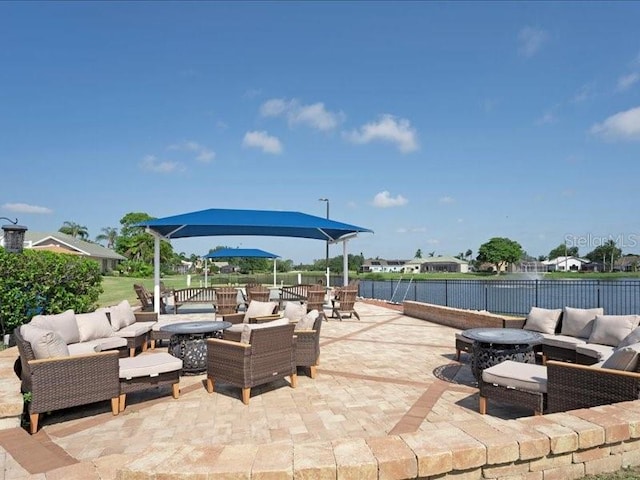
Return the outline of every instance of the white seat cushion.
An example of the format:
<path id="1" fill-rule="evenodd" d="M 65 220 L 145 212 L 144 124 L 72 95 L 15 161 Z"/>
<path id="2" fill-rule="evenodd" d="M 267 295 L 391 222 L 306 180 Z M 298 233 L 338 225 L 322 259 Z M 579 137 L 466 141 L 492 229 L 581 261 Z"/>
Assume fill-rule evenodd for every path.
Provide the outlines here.
<path id="1" fill-rule="evenodd" d="M 536 331 L 541 333 L 554 334 L 557 324 L 562 313 L 562 309 L 547 309 L 536 307 L 532 307 L 526 319 L 523 329 L 527 330 Z"/>
<path id="2" fill-rule="evenodd" d="M 30 324 L 25 324 L 20 327 L 20 332 L 25 340 L 30 343 L 33 352 L 36 359 L 44 359 L 58 357 L 70 356 L 70 351 L 63 338 L 56 332 L 49 330 L 45 330 Z"/>
<path id="3" fill-rule="evenodd" d="M 544 336 L 543 344 L 572 350 L 576 349 L 577 345 L 583 345 L 587 343 L 586 338 L 579 338 L 571 336 L 563 335 L 552 335 L 548 336 Z"/>
<path id="4" fill-rule="evenodd" d="M 508 360 L 484 370 L 482 374 L 483 382 L 499 385 L 504 387 L 517 389 L 531 392 L 546 393 L 547 389 L 547 372 L 546 367 L 540 365 L 523 363 Z"/>
<path id="5" fill-rule="evenodd" d="M 292 323 L 298 321 L 307 314 L 306 305 L 296 302 L 286 301 L 283 316 L 284 318 L 288 318 Z"/>
<path id="6" fill-rule="evenodd" d="M 127 300 L 124 300 L 117 305 L 109 307 L 107 309 L 109 313 L 110 321 L 113 330 L 117 331 L 136 322 L 136 318 L 131 306 Z"/>
<path id="7" fill-rule="evenodd" d="M 139 323 L 135 323 L 128 326 L 122 328 L 114 333 L 115 336 L 126 338 L 131 338 L 139 336 L 149 332 L 155 322 L 141 322 Z"/>
<path id="8" fill-rule="evenodd" d="M 274 311 L 277 306 L 277 302 L 263 302 L 252 300 L 249 304 L 244 316 L 243 323 L 248 323 L 250 318 L 260 317 L 265 316 L 272 315 Z"/>
<path id="9" fill-rule="evenodd" d="M 301 330 L 313 330 L 314 325 L 317 318 L 318 318 L 319 314 L 318 310 L 314 309 L 305 315 L 297 322 L 295 328 L 294 326 L 294 331 Z"/>
<path id="10" fill-rule="evenodd" d="M 589 343 L 608 345 L 614 347 L 621 343 L 639 324 L 640 318 L 638 315 L 597 315 L 595 319 L 589 339 Z"/>
<path id="11" fill-rule="evenodd" d="M 123 379 L 127 379 L 143 377 L 153 377 L 163 373 L 172 372 L 183 368 L 183 361 L 167 353 L 152 353 L 154 354 L 142 355 L 134 357 L 119 359 L 119 378 Z"/>
<path id="12" fill-rule="evenodd" d="M 596 315 L 603 315 L 604 311 L 603 308 L 584 309 L 568 307 L 565 307 L 562 318 L 561 334 L 571 336 L 582 338 L 588 338 L 591 333 Z"/>
<path id="13" fill-rule="evenodd" d="M 64 340 L 66 344 L 75 343 L 80 341 L 80 337 L 79 328 L 76 322 L 74 311 L 69 309 L 59 314 L 51 315 L 35 315 L 29 323 L 34 326 L 47 330 L 51 330 L 57 332 Z"/>
<path id="14" fill-rule="evenodd" d="M 109 337 L 109 336 L 113 335 L 113 330 L 106 314 L 104 311 L 95 311 L 95 312 L 80 314 L 76 314 L 75 317 L 79 331 L 79 341 L 82 342 Z"/>
<path id="15" fill-rule="evenodd" d="M 290 324 L 289 319 L 283 318 L 268 322 L 257 324 L 242 324 L 242 328 L 243 326 L 240 342 L 246 344 L 250 343 L 251 332 L 254 330 L 261 329 Z"/>

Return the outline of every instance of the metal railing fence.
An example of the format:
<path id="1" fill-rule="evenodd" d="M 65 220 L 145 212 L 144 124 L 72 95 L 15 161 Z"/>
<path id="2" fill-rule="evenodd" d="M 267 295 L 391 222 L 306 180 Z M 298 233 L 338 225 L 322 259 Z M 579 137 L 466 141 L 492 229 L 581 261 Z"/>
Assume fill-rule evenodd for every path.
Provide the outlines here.
<path id="1" fill-rule="evenodd" d="M 640 314 L 640 281 L 633 280 L 484 280 L 443 279 L 437 280 L 360 280 L 359 296 L 397 303 L 407 300 L 465 309 L 482 310 L 498 313 L 517 315 L 526 315 L 532 306 L 554 309 L 569 306 L 577 308 L 588 308 L 603 307 L 605 314 Z"/>

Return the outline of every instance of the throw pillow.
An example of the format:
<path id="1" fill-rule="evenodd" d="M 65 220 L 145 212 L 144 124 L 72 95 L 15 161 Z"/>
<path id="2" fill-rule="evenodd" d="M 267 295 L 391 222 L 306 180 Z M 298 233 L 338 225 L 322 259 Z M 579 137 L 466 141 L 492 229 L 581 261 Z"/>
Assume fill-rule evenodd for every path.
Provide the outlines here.
<path id="1" fill-rule="evenodd" d="M 638 363 L 638 356 L 640 352 L 640 343 L 636 343 L 623 348 L 615 350 L 613 354 L 602 364 L 601 368 L 605 368 L 628 371 L 635 371 Z"/>
<path id="2" fill-rule="evenodd" d="M 42 328 L 46 330 L 51 330 L 57 332 L 64 340 L 68 344 L 79 342 L 79 332 L 75 317 L 74 311 L 70 309 L 59 314 L 49 315 L 38 315 L 34 316 L 30 323 L 35 326 Z"/>
<path id="3" fill-rule="evenodd" d="M 245 324 L 242 332 L 240 342 L 243 343 L 248 344 L 250 343 L 251 333 L 253 330 L 257 330 L 261 329 L 289 324 L 288 319 L 284 318 L 268 322 L 257 324 Z"/>
<path id="4" fill-rule="evenodd" d="M 315 309 L 303 316 L 297 323 L 294 329 L 295 331 L 302 330 L 313 330 L 314 324 L 319 314 L 318 310 Z"/>
<path id="5" fill-rule="evenodd" d="M 44 330 L 32 325 L 28 324 L 21 326 L 20 331 L 24 339 L 29 342 L 36 359 L 43 359 L 69 356 L 69 351 L 67 345 L 62 337 L 56 332 L 49 330 Z"/>
<path id="6" fill-rule="evenodd" d="M 124 300 L 117 305 L 109 307 L 108 310 L 113 331 L 117 331 L 136 322 L 136 317 L 128 301 Z"/>
<path id="7" fill-rule="evenodd" d="M 289 301 L 285 303 L 284 313 L 283 311 L 283 317 L 288 319 L 293 322 L 298 321 L 302 318 L 307 314 L 306 305 L 302 304 L 298 302 L 291 302 Z"/>
<path id="8" fill-rule="evenodd" d="M 617 348 L 623 348 L 632 344 L 640 342 L 640 327 L 638 327 L 633 330 L 618 344 Z"/>
<path id="9" fill-rule="evenodd" d="M 532 307 L 526 319 L 523 329 L 543 333 L 552 334 L 554 333 L 562 311 L 562 309 L 547 309 L 536 307 Z"/>
<path id="10" fill-rule="evenodd" d="M 612 346 L 616 346 L 625 338 L 629 335 L 631 331 L 637 327 L 640 319 L 639 315 L 597 315 L 594 321 L 593 328 L 589 338 L 588 343 L 592 343 Z"/>
<path id="11" fill-rule="evenodd" d="M 101 311 L 96 311 L 94 312 L 81 314 L 77 314 L 76 319 L 80 335 L 80 342 L 82 342 L 111 337 L 113 334 L 113 330 L 105 312 Z"/>
<path id="12" fill-rule="evenodd" d="M 273 314 L 277 304 L 276 302 L 264 302 L 252 300 L 249 304 L 244 316 L 243 323 L 248 323 L 250 318 L 265 316 Z"/>
<path id="13" fill-rule="evenodd" d="M 590 336 L 596 315 L 604 315 L 604 311 L 603 308 L 582 309 L 569 307 L 565 307 L 562 322 L 561 334 L 581 338 L 587 338 Z"/>

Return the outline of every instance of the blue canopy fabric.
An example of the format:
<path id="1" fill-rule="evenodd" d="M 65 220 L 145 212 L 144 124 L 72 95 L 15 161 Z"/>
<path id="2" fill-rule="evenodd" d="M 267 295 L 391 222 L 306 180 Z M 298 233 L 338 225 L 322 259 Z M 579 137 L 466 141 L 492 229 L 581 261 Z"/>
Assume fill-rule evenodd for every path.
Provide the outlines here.
<path id="1" fill-rule="evenodd" d="M 233 236 L 237 235 L 256 236 L 275 236 L 304 238 L 328 241 L 336 241 L 360 232 L 374 232 L 369 229 L 299 212 L 227 209 L 207 209 L 173 216 L 155 219 L 139 223 L 138 226 L 144 226 L 149 231 L 167 239 L 172 239 L 203 236 Z"/>
<path id="2" fill-rule="evenodd" d="M 239 257 L 256 258 L 267 258 L 271 259 L 280 258 L 280 256 L 275 254 L 270 253 L 263 250 L 257 249 L 226 248 L 228 249 L 220 249 L 210 253 L 203 257 L 212 259 L 217 258 Z"/>

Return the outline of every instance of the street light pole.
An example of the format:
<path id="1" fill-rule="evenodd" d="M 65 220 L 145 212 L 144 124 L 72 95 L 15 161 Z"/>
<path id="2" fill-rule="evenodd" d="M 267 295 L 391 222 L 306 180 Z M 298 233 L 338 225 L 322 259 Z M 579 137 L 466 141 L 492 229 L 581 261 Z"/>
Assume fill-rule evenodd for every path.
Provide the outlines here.
<path id="1" fill-rule="evenodd" d="M 329 242 L 327 239 L 326 246 L 325 264 L 326 268 L 326 287 L 329 288 L 330 275 L 329 262 Z M 329 219 L 330 217 L 329 202 L 329 198 L 320 198 L 319 201 L 326 202 L 326 218 Z"/>

